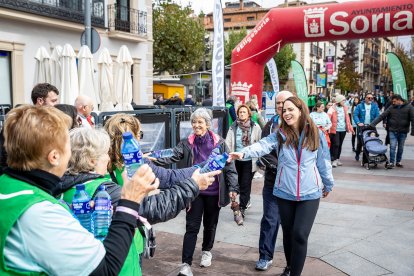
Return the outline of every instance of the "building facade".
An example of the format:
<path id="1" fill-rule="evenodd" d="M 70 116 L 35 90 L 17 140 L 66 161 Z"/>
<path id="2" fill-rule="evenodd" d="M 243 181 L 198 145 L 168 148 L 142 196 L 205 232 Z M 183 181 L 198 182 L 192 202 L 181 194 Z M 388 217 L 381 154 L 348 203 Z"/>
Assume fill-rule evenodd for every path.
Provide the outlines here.
<path id="1" fill-rule="evenodd" d="M 34 57 L 38 48 L 43 46 L 51 53 L 55 46 L 69 43 L 78 52 L 81 46 L 81 35 L 84 30 L 84 0 L 18 0 L 12 1 L 0 0 L 0 53 L 0 104 L 8 104 L 13 105 L 25 103 L 30 103 L 30 94 L 35 81 L 35 61 Z M 133 101 L 138 104 L 147 104 L 152 102 L 152 77 L 153 73 L 152 54 L 153 50 L 152 41 L 152 0 L 90 0 L 92 7 L 92 27 L 96 29 L 100 36 L 100 48 L 94 55 L 94 64 L 97 71 L 97 60 L 101 49 L 107 47 L 114 61 L 121 46 L 126 45 L 130 51 L 133 61 L 131 76 L 133 81 Z"/>

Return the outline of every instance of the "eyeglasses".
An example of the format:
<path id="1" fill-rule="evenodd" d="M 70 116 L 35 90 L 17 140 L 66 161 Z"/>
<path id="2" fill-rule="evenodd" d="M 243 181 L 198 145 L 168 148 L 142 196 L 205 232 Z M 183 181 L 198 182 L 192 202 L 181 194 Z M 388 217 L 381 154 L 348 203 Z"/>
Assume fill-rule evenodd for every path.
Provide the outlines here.
<path id="1" fill-rule="evenodd" d="M 86 107 L 90 107 L 92 111 L 93 109 L 94 111 L 94 105 L 92 104 L 90 105 L 86 105 L 82 106 L 85 108 Z"/>
<path id="2" fill-rule="evenodd" d="M 372 97 L 367 97 L 368 100 L 372 100 L 374 98 Z"/>

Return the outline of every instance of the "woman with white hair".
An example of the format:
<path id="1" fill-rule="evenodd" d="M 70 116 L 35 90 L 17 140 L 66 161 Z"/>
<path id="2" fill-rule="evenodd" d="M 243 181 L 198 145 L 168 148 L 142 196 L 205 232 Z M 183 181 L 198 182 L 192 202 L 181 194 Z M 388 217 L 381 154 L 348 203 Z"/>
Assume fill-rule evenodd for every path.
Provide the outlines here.
<path id="1" fill-rule="evenodd" d="M 204 228 L 203 234 L 202 253 L 200 267 L 207 267 L 211 265 L 212 254 L 210 252 L 213 247 L 220 209 L 229 204 L 231 197 L 236 197 L 239 191 L 237 180 L 237 173 L 233 162 L 227 164 L 223 170 L 223 173 L 215 177 L 215 181 L 207 190 L 200 192 L 200 195 L 191 203 L 191 207 L 187 210 L 186 221 L 186 231 L 183 243 L 182 261 L 183 263 L 180 271 L 180 275 L 192 275 L 191 267 L 198 234 L 202 220 Z M 221 153 L 229 151 L 225 143 L 224 139 L 210 130 L 212 117 L 208 109 L 200 108 L 193 112 L 190 119 L 193 128 L 193 132 L 188 138 L 184 139 L 173 149 L 174 153 L 172 157 L 166 158 L 161 158 L 154 161 L 157 165 L 164 165 L 183 161 L 186 168 L 206 161 L 214 149 L 218 148 Z"/>

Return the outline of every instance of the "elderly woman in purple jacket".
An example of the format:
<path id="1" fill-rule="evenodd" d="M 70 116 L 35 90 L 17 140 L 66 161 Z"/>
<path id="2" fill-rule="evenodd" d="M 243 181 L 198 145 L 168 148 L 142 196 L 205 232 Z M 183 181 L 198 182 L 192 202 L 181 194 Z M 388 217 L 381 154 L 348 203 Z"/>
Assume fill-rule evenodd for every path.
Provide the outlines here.
<path id="1" fill-rule="evenodd" d="M 237 177 L 237 173 L 233 162 L 226 164 L 222 174 L 218 175 L 213 183 L 207 190 L 200 192 L 200 195 L 191 203 L 191 207 L 187 210 L 186 221 L 186 231 L 183 243 L 182 261 L 183 263 L 180 271 L 180 275 L 192 275 L 191 267 L 198 234 L 202 220 L 204 228 L 203 234 L 202 253 L 200 267 L 207 267 L 211 265 L 212 254 L 210 252 L 214 244 L 215 234 L 219 216 L 220 208 L 229 204 L 231 197 L 236 197 L 239 191 Z M 162 165 L 174 163 L 183 160 L 186 168 L 205 162 L 216 147 L 221 153 L 229 151 L 223 138 L 209 130 L 211 123 L 211 116 L 209 110 L 203 108 L 199 108 L 191 115 L 190 119 L 193 129 L 193 133 L 187 138 L 183 140 L 173 149 L 174 153 L 172 157 L 166 158 L 160 158 L 153 162 Z"/>

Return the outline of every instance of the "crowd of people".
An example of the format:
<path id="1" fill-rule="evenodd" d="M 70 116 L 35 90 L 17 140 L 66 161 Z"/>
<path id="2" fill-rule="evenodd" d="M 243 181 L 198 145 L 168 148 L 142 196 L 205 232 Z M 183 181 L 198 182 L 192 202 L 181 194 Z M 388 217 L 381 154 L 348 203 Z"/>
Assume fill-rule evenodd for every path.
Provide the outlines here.
<path id="1" fill-rule="evenodd" d="M 145 235 L 138 230 L 144 219 L 152 224 L 165 222 L 177 216 L 184 209 L 186 213 L 185 235 L 183 239 L 180 275 L 192 275 L 193 258 L 199 230 L 203 223 L 200 267 L 210 267 L 213 260 L 212 252 L 221 209 L 238 199 L 241 216 L 236 224 L 241 225 L 248 219 L 252 181 L 259 168 L 264 171 L 263 200 L 263 212 L 260 224 L 259 255 L 255 270 L 266 271 L 272 263 L 279 226 L 283 228 L 283 244 L 286 266 L 281 276 L 301 275 L 304 267 L 310 233 L 322 198 L 328 196 L 334 185 L 332 169 L 343 164 L 340 160 L 343 142 L 347 132 L 352 134 L 352 147 L 355 152 L 355 160 L 359 160 L 363 145 L 358 137 L 363 127 L 373 127 L 382 121 L 388 132 L 390 144 L 389 168 L 401 167 L 404 143 L 411 126 L 411 135 L 414 135 L 414 106 L 397 95 L 392 95 L 378 105 L 372 93 L 365 93 L 363 100 L 357 95 L 352 95 L 347 99 L 341 94 L 334 95 L 329 103 L 313 97 L 311 107 L 289 91 L 280 91 L 275 98 L 276 114 L 266 122 L 261 116 L 257 98 L 253 96 L 244 104 L 240 104 L 235 96 L 230 96 L 227 101 L 229 128 L 225 139 L 211 130 L 212 112 L 201 106 L 191 114 L 190 120 L 193 132 L 174 147 L 172 156 L 154 159 L 145 154 L 144 163 L 129 180 L 126 174 L 121 149 L 123 133 L 130 132 L 138 142 L 142 135 L 140 120 L 131 114 L 119 113 L 112 115 L 101 128 L 96 126 L 91 113 L 95 108 L 92 99 L 86 96 L 78 96 L 73 105 L 59 104 L 59 91 L 52 85 L 43 82 L 32 89 L 32 105 L 22 105 L 9 111 L 0 136 L 1 142 L 0 210 L 9 210 L 0 221 L 0 274 L 101 275 L 142 275 L 140 257 L 145 248 Z M 95 194 L 100 186 L 104 185 L 112 199 L 113 215 L 107 238 L 102 242 L 81 226 L 65 203 L 71 203 L 75 186 L 84 183 L 89 194 Z M 208 161 L 213 152 L 217 154 L 227 153 L 229 157 L 223 170 L 200 174 L 199 165 Z M 157 98 L 157 105 L 195 105 L 191 96 L 183 102 L 178 94 L 170 99 Z M 167 169 L 163 166 L 178 163 L 178 169 Z"/>

